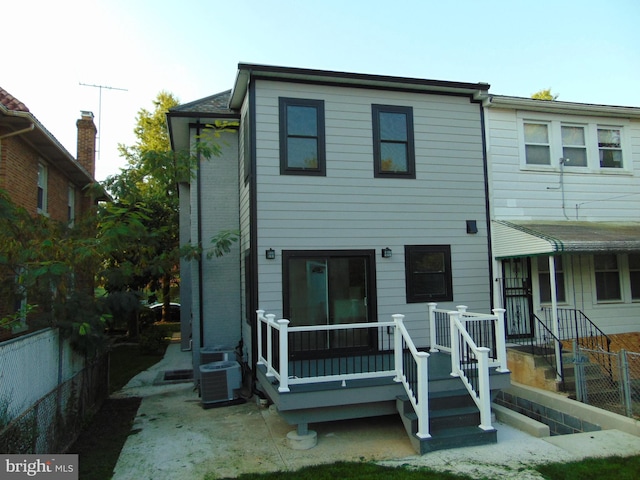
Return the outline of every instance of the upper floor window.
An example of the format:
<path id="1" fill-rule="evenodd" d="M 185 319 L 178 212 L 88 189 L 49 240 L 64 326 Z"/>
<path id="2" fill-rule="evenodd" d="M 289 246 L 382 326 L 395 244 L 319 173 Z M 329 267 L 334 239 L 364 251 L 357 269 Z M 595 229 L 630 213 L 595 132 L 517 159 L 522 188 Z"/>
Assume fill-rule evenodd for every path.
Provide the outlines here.
<path id="1" fill-rule="evenodd" d="M 563 157 L 567 166 L 587 166 L 587 155 L 584 126 L 561 126 L 561 130 L 563 151 Z"/>
<path id="2" fill-rule="evenodd" d="M 314 100 L 280 97 L 279 102 L 280 154 L 280 166 L 281 174 L 325 175 L 325 141 L 324 102 L 320 100 Z"/>
<path id="3" fill-rule="evenodd" d="M 571 123 L 564 121 L 565 117 L 532 113 L 521 119 L 520 125 L 522 168 L 540 170 L 564 168 L 568 171 L 583 172 L 609 172 L 620 171 L 631 173 L 630 165 L 625 165 L 623 158 L 625 157 L 624 126 L 607 126 L 585 117 L 583 122 L 572 121 Z M 578 116 L 575 120 L 582 120 Z"/>
<path id="4" fill-rule="evenodd" d="M 42 164 L 38 164 L 37 189 L 37 213 L 47 213 L 47 167 Z"/>
<path id="5" fill-rule="evenodd" d="M 548 125 L 543 123 L 524 123 L 525 153 L 527 165 L 550 165 L 550 150 Z"/>
<path id="6" fill-rule="evenodd" d="M 451 250 L 449 245 L 416 245 L 414 246 L 405 246 L 406 303 L 414 303 L 438 301 L 453 301 L 451 258 Z"/>
<path id="7" fill-rule="evenodd" d="M 621 133 L 620 129 L 608 128 L 598 128 L 598 142 L 600 167 L 605 168 L 622 168 L 622 163 Z"/>
<path id="8" fill-rule="evenodd" d="M 415 162 L 413 120 L 413 109 L 409 107 L 378 105 L 372 105 L 373 129 L 374 173 L 374 177 L 388 177 L 415 178 Z"/>

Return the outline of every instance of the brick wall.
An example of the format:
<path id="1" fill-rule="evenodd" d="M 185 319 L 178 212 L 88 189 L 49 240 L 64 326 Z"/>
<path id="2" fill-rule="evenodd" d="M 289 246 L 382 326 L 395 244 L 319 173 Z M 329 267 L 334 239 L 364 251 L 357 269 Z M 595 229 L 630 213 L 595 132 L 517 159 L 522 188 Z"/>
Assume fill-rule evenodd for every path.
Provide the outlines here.
<path id="1" fill-rule="evenodd" d="M 48 163 L 43 159 L 25 142 L 18 136 L 7 138 L 1 141 L 0 176 L 0 188 L 5 189 L 14 203 L 33 214 L 37 214 L 37 194 L 38 166 L 40 162 L 47 166 L 47 214 L 53 219 L 64 222 L 68 221 L 68 200 L 70 181 L 64 174 L 53 165 Z M 76 192 L 75 203 L 76 218 L 89 211 L 92 201 L 86 197 L 82 189 L 85 185 L 75 185 Z"/>

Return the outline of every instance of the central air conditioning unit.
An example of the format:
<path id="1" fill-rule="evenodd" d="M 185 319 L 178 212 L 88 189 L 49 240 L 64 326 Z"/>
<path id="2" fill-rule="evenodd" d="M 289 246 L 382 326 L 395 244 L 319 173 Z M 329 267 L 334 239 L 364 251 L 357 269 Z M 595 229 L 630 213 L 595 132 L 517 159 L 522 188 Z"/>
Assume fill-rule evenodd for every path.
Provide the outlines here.
<path id="1" fill-rule="evenodd" d="M 217 345 L 219 346 L 212 346 L 204 347 L 200 349 L 200 364 L 205 364 L 214 362 L 225 361 L 230 361 L 235 360 L 235 350 L 230 347 Z"/>
<path id="2" fill-rule="evenodd" d="M 239 363 L 235 361 L 221 361 L 200 365 L 200 383 L 201 401 L 204 406 L 216 403 L 230 401 L 236 398 L 236 390 L 241 389 L 242 381 L 241 368 Z"/>

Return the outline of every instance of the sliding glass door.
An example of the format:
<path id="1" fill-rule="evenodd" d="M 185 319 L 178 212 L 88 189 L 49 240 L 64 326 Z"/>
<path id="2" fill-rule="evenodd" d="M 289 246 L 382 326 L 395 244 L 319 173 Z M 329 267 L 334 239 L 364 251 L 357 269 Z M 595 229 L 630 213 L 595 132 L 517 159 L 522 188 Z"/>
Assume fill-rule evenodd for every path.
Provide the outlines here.
<path id="1" fill-rule="evenodd" d="M 285 318 L 289 318 L 291 326 L 328 325 L 371 322 L 375 317 L 375 305 L 372 288 L 374 255 L 373 251 L 283 251 L 284 267 L 284 302 Z M 370 341 L 367 329 L 354 332 L 324 330 L 315 336 L 305 348 L 313 350 L 337 348 L 355 348 L 368 346 Z"/>

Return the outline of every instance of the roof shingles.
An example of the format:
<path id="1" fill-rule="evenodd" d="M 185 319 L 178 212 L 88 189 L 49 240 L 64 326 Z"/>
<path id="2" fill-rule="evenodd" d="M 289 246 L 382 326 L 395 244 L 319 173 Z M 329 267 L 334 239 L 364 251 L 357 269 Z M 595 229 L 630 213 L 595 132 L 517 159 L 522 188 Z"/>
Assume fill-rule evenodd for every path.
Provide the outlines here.
<path id="1" fill-rule="evenodd" d="M 10 94 L 7 91 L 0 87 L 0 103 L 9 110 L 25 112 L 30 112 L 26 105 Z"/>

